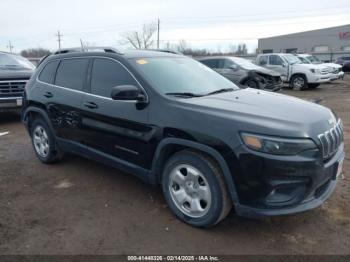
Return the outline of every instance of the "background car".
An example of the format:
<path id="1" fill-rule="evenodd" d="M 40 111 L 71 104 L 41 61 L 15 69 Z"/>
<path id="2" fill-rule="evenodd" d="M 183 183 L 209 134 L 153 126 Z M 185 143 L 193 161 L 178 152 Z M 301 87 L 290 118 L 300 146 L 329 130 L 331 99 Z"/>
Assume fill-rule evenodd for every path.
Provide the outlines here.
<path id="1" fill-rule="evenodd" d="M 331 81 L 332 80 L 336 80 L 344 77 L 344 73 L 342 70 L 342 66 L 338 64 L 334 63 L 324 63 L 321 61 L 316 57 L 312 55 L 306 54 L 296 54 L 296 55 L 303 63 L 308 64 L 317 64 L 322 65 L 331 69 L 332 71 Z"/>
<path id="2" fill-rule="evenodd" d="M 346 72 L 350 72 L 350 57 L 340 57 L 334 62 L 342 66 L 343 71 Z"/>
<path id="3" fill-rule="evenodd" d="M 242 58 L 226 56 L 227 57 L 208 57 L 199 59 L 197 60 L 224 76 L 236 84 L 251 87 L 251 88 L 264 89 L 272 91 L 276 91 L 280 89 L 282 85 L 281 77 L 280 73 L 258 66 L 254 64 L 248 60 Z"/>
<path id="4" fill-rule="evenodd" d="M 269 54 L 259 54 L 256 60 L 257 64 L 266 68 L 279 72 L 283 81 L 289 83 L 290 87 L 299 90 L 304 90 L 308 88 L 314 88 L 318 87 L 322 83 L 329 82 L 331 77 L 331 70 L 328 68 L 323 66 L 311 64 L 304 64 L 299 58 L 292 54 L 282 53 L 271 53 Z"/>
<path id="5" fill-rule="evenodd" d="M 30 78 L 35 68 L 35 66 L 25 58 L 21 56 L 3 52 L 0 52 L 0 111 L 5 111 L 16 109 L 20 109 L 22 105 L 22 98 L 25 86 L 27 82 Z"/>

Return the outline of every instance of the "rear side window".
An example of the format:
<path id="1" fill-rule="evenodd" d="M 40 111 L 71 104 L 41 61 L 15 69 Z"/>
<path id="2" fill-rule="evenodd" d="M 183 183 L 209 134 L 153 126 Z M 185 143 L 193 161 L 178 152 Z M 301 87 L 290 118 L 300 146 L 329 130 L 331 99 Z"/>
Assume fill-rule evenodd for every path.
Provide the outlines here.
<path id="1" fill-rule="evenodd" d="M 68 88 L 75 90 L 82 91 L 83 89 L 84 81 L 86 74 L 89 60 L 84 58 L 85 59 L 72 59 L 62 60 L 57 70 L 55 81 L 55 85 L 56 85 Z"/>
<path id="2" fill-rule="evenodd" d="M 55 71 L 56 73 L 57 66 L 59 62 L 57 59 L 56 61 L 52 61 L 46 64 L 44 68 L 41 72 L 38 78 L 41 81 L 47 83 L 52 83 L 54 77 Z"/>
<path id="3" fill-rule="evenodd" d="M 132 85 L 137 86 L 135 79 L 131 75 L 122 65 L 115 61 L 109 59 L 97 58 L 93 62 L 91 81 L 91 93 L 97 95 L 110 98 L 111 96 L 111 91 L 112 87 L 123 85 Z"/>
<path id="4" fill-rule="evenodd" d="M 263 66 L 267 64 L 268 58 L 268 56 L 261 56 L 259 57 L 257 62 L 259 63 L 257 64 Z"/>
<path id="5" fill-rule="evenodd" d="M 219 59 L 210 59 L 206 60 L 201 60 L 200 62 L 209 67 L 209 68 L 216 69 L 220 68 L 219 66 L 220 62 Z"/>

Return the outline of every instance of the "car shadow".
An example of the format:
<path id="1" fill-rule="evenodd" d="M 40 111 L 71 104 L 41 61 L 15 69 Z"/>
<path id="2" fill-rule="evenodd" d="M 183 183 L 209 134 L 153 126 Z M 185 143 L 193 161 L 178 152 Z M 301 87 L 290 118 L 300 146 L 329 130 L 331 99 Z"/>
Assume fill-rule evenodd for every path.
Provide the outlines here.
<path id="1" fill-rule="evenodd" d="M 20 113 L 18 112 L 0 112 L 0 125 L 10 123 L 19 122 L 21 120 Z"/>

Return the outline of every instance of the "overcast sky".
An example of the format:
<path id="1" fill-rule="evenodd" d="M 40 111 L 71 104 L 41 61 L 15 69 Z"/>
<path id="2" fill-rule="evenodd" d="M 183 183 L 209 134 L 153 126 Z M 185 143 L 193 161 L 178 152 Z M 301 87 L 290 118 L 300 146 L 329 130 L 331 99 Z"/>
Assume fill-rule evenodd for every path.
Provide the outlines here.
<path id="1" fill-rule="evenodd" d="M 159 18 L 161 22 L 160 40 L 162 46 L 169 42 L 174 44 L 183 38 L 193 48 L 208 48 L 212 50 L 226 50 L 230 44 L 247 43 L 251 51 L 256 47 L 258 38 L 346 24 L 350 24 L 350 0 L 344 0 L 291 0 L 287 1 L 279 0 L 198 0 L 194 1 L 186 0 L 97 0 L 0 0 L 0 7 L 1 12 L 0 21 L 0 50 L 8 51 L 8 41 L 11 40 L 15 52 L 20 52 L 23 48 L 40 47 L 56 50 L 58 46 L 56 34 L 59 29 L 62 34 L 62 47 L 72 47 L 80 45 L 80 37 L 84 41 L 96 45 L 105 45 L 126 48 L 120 45 L 121 33 L 140 29 L 142 24 L 154 22 Z"/>

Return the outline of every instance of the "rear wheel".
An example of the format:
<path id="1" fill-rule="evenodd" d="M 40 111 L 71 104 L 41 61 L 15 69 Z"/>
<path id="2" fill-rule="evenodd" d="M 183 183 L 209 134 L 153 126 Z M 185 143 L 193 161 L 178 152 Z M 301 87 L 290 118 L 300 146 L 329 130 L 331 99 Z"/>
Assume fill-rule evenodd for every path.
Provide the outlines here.
<path id="1" fill-rule="evenodd" d="M 170 208 L 179 219 L 193 226 L 200 227 L 209 227 L 216 224 L 226 217 L 232 206 L 232 204 L 223 177 L 221 169 L 217 165 L 210 157 L 190 150 L 186 150 L 174 154 L 167 162 L 163 172 L 162 187 L 165 198 Z"/>
<path id="2" fill-rule="evenodd" d="M 36 118 L 31 125 L 31 137 L 34 150 L 37 156 L 41 162 L 49 164 L 61 160 L 63 153 L 58 147 L 56 143 L 55 139 L 50 129 L 47 124 L 44 120 L 40 118 Z"/>

